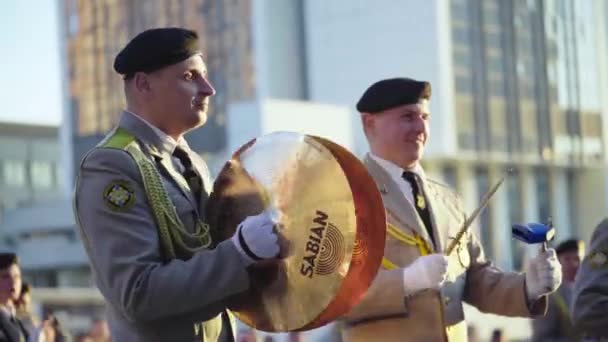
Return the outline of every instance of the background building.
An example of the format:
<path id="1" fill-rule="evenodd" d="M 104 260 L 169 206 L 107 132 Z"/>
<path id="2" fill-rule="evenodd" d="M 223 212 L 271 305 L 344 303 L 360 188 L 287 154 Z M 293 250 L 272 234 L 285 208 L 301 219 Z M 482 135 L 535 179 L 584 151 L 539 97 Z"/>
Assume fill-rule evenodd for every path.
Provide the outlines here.
<path id="1" fill-rule="evenodd" d="M 61 192 L 60 161 L 58 137 L 58 127 L 4 122 L 0 122 L 0 221 L 3 212 L 21 206 L 52 198 Z"/>
<path id="2" fill-rule="evenodd" d="M 60 161 L 58 137 L 58 126 L 48 126 L 1 122 L 0 127 L 0 245 L 4 248 L 13 248 L 16 242 L 10 234 L 10 230 L 2 225 L 7 214 L 18 208 L 46 201 L 56 197 L 61 193 Z"/>
<path id="3" fill-rule="evenodd" d="M 225 111 L 227 103 L 253 97 L 253 82 L 250 31 L 251 10 L 249 1 L 232 1 L 178 0 L 173 1 L 143 0 L 124 1 L 112 0 L 96 1 L 64 0 L 61 7 L 65 50 L 66 91 L 69 97 L 66 103 L 64 126 L 64 143 L 67 154 L 66 163 L 72 165 L 67 180 L 73 180 L 73 174 L 85 152 L 95 145 L 117 121 L 118 116 L 125 106 L 121 80 L 112 67 L 115 56 L 124 45 L 138 33 L 146 29 L 165 26 L 187 27 L 196 30 L 200 35 L 211 81 L 217 91 L 210 109 L 213 114 L 205 127 L 190 134 L 188 138 L 192 149 L 210 157 L 224 150 L 226 143 Z"/>

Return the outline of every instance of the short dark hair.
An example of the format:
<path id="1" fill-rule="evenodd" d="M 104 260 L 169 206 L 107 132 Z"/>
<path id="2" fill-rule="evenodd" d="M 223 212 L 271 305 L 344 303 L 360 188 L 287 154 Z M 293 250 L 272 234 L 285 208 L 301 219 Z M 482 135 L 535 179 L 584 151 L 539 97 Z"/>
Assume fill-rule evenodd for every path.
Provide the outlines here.
<path id="1" fill-rule="evenodd" d="M 13 265 L 17 265 L 20 263 L 16 254 L 11 252 L 0 252 L 0 269 L 6 269 Z"/>
<path id="2" fill-rule="evenodd" d="M 21 292 L 21 296 L 22 295 L 26 293 L 30 293 L 31 291 L 31 286 L 30 284 L 26 282 L 22 282 Z"/>
<path id="3" fill-rule="evenodd" d="M 582 240 L 574 239 L 569 239 L 560 243 L 556 248 L 556 254 L 559 255 L 563 253 L 570 252 L 579 252 L 583 250 L 584 248 L 584 243 Z"/>

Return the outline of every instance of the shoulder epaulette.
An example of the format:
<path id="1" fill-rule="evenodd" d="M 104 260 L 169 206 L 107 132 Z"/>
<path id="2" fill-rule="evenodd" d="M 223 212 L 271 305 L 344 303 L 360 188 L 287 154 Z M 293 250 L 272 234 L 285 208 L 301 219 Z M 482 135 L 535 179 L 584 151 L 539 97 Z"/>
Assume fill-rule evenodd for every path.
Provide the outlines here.
<path id="1" fill-rule="evenodd" d="M 460 199 L 460 196 L 456 190 L 451 186 L 443 182 L 433 179 L 427 177 L 425 180 L 433 185 L 441 187 L 441 188 L 449 193 L 456 198 Z"/>
<path id="2" fill-rule="evenodd" d="M 112 133 L 98 145 L 98 147 L 120 149 L 124 149 L 135 140 L 135 137 L 125 129 L 119 127 L 115 129 L 113 133 Z"/>
<path id="3" fill-rule="evenodd" d="M 444 183 L 434 179 L 427 177 L 424 179 L 429 182 L 435 184 L 433 185 L 438 185 L 450 189 L 452 188 L 448 185 Z"/>

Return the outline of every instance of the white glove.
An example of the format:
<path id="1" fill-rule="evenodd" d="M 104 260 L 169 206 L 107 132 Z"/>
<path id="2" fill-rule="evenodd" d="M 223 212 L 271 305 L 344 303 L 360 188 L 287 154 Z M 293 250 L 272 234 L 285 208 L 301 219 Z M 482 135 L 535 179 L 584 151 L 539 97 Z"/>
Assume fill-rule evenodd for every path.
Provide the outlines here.
<path id="1" fill-rule="evenodd" d="M 540 254 L 528 261 L 526 268 L 525 279 L 527 296 L 529 301 L 534 301 L 538 299 L 542 296 L 554 292 L 560 286 L 562 278 L 561 266 L 556 256 L 556 253 L 554 249 L 548 249 L 547 251 L 539 253 Z"/>
<path id="2" fill-rule="evenodd" d="M 448 257 L 443 254 L 431 254 L 429 255 L 419 257 L 407 267 L 403 269 L 403 282 L 406 293 L 411 294 L 424 289 L 439 289 L 446 279 L 448 267 Z"/>
<path id="3" fill-rule="evenodd" d="M 248 217 L 240 223 L 236 231 L 231 240 L 234 244 L 241 255 L 247 266 L 255 262 L 278 257 L 280 249 L 278 242 L 278 238 L 273 228 L 275 224 L 268 212 L 265 211 L 260 214 Z"/>

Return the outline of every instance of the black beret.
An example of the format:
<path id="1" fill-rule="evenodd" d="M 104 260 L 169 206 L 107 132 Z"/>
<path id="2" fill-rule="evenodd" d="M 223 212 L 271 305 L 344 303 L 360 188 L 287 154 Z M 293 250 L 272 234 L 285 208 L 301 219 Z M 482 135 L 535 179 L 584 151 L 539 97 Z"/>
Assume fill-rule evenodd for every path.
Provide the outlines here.
<path id="1" fill-rule="evenodd" d="M 430 83 L 406 78 L 393 78 L 379 81 L 371 85 L 362 95 L 356 106 L 357 110 L 362 113 L 375 113 L 379 112 L 402 105 L 418 103 L 422 99 L 430 99 L 431 93 L 431 87 Z"/>
<path id="2" fill-rule="evenodd" d="M 9 268 L 13 264 L 17 265 L 18 263 L 18 258 L 16 254 L 15 253 L 7 252 L 1 252 L 0 255 L 0 269 L 5 269 Z"/>
<path id="3" fill-rule="evenodd" d="M 583 252 L 584 250 L 584 242 L 580 240 L 574 239 L 570 239 L 560 243 L 556 248 L 556 254 L 560 255 L 559 254 L 567 252 Z"/>
<path id="4" fill-rule="evenodd" d="M 114 71 L 127 77 L 137 72 L 152 72 L 173 64 L 178 63 L 200 52 L 198 48 L 198 36 L 196 32 L 180 28 L 158 28 L 146 30 L 135 37 L 119 52 L 114 61 Z"/>

